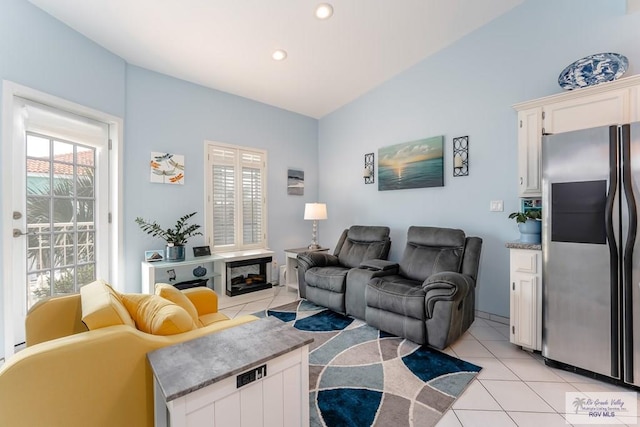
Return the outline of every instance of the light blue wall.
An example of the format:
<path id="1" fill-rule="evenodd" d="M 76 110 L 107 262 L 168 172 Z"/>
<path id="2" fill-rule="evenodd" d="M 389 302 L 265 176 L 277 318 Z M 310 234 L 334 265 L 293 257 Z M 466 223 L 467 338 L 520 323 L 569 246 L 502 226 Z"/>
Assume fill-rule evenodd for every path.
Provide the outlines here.
<path id="1" fill-rule="evenodd" d="M 268 222 L 269 242 L 279 261 L 284 262 L 284 248 L 304 246 L 310 239 L 310 225 L 303 220 L 304 203 L 317 200 L 318 179 L 317 146 L 317 120 L 232 95 L 209 89 L 128 65 L 122 60 L 24 0 L 3 0 L 0 4 L 0 77 L 110 114 L 124 118 L 124 251 L 126 275 L 125 291 L 140 291 L 140 262 L 146 249 L 162 247 L 162 241 L 146 237 L 133 221 L 137 215 L 169 224 L 183 214 L 194 210 L 200 213 L 196 220 L 201 223 L 204 206 L 203 184 L 203 143 L 205 139 L 266 149 L 268 153 L 268 189 L 269 203 Z M 148 166 L 150 151 L 166 151 L 184 154 L 186 159 L 186 182 L 184 186 L 150 184 Z M 288 167 L 305 170 L 306 186 L 304 196 L 287 196 L 286 189 Z M 0 359 L 4 350 L 3 318 L 0 314 Z M 4 270 L 4 261 L 7 257 L 0 248 L 0 278 Z M 188 245 L 203 244 L 196 237 Z M 0 290 L 0 308 L 4 307 Z"/>
<path id="2" fill-rule="evenodd" d="M 392 258 L 398 259 L 408 225 L 416 224 L 460 227 L 485 239 L 479 288 L 478 309 L 497 314 L 508 315 L 508 254 L 503 242 L 517 238 L 517 230 L 505 214 L 517 208 L 516 175 L 516 115 L 510 104 L 559 92 L 555 79 L 562 68 L 579 57 L 606 50 L 627 54 L 632 65 L 629 76 L 640 61 L 640 14 L 624 15 L 625 0 L 528 0 L 515 10 L 319 121 L 131 66 L 23 0 L 2 0 L 0 7 L 0 77 L 118 116 L 125 118 L 124 180 L 124 212 L 127 291 L 140 290 L 140 263 L 143 251 L 163 244 L 142 234 L 133 221 L 137 215 L 169 223 L 185 212 L 203 212 L 203 143 L 204 139 L 268 149 L 269 243 L 283 263 L 283 249 L 308 243 L 311 225 L 302 220 L 304 202 L 327 201 L 330 219 L 320 223 L 320 242 L 332 246 L 342 229 L 352 224 L 387 224 L 392 227 Z M 439 134 L 446 135 L 446 167 L 444 188 L 378 192 L 376 186 L 362 184 L 363 155 L 386 145 Z M 171 151 L 186 156 L 186 182 L 184 186 L 149 184 L 147 165 L 151 151 Z M 470 177 L 451 178 L 451 137 L 469 134 L 471 143 Z M 306 181 L 304 197 L 286 196 L 286 169 L 304 169 Z M 488 213 L 489 200 L 505 200 L 505 213 Z M 0 275 L 7 255 L 0 253 Z M 189 245 L 203 243 L 196 237 Z"/>
<path id="3" fill-rule="evenodd" d="M 33 6 L 25 0 L 3 0 L 0 4 L 0 80 L 8 80 L 123 118 L 125 109 L 125 62 Z M 4 350 L 4 313 L 0 317 L 0 358 Z M 0 246 L 0 277 L 2 277 L 6 260 L 10 258 L 9 254 L 4 254 Z M 0 283 L 0 307 L 4 309 L 2 286 L 12 285 L 9 283 Z M 0 221 L 11 220 L 3 217 L 0 211 Z M 2 177 L 6 171 L 0 175 L 0 185 L 2 185 Z M 0 122 L 0 133 L 3 126 Z"/>
<path id="4" fill-rule="evenodd" d="M 170 226 L 183 214 L 197 211 L 194 222 L 204 225 L 204 140 L 213 141 L 265 149 L 268 157 L 268 228 L 270 248 L 274 250 L 280 263 L 284 262 L 284 249 L 309 244 L 311 228 L 303 219 L 304 203 L 316 201 L 318 172 L 317 153 L 317 120 L 246 99 L 179 80 L 133 66 L 127 66 L 127 110 L 125 122 L 125 194 L 124 213 L 127 292 L 140 291 L 140 264 L 145 250 L 163 247 L 164 241 L 144 235 L 133 220 L 138 216 L 158 221 L 162 225 Z M 151 151 L 185 154 L 185 186 L 149 183 L 149 165 Z M 305 170 L 305 196 L 288 196 L 286 190 L 288 168 Z M 188 242 L 188 248 L 204 244 L 203 237 L 197 236 Z"/>
<path id="5" fill-rule="evenodd" d="M 0 4 L 0 78 L 11 81 L 120 117 L 124 116 L 124 89 L 125 61 L 99 46 L 24 0 L 3 0 Z"/>
<path id="6" fill-rule="evenodd" d="M 628 76 L 640 72 L 640 13 L 625 15 L 625 0 L 528 0 L 512 11 L 368 93 L 357 100 L 320 120 L 319 137 L 320 197 L 328 203 L 331 218 L 323 224 L 326 241 L 335 241 L 343 228 L 351 224 L 377 224 L 390 226 L 392 230 L 392 259 L 399 259 L 406 240 L 406 231 L 409 225 L 428 225 L 461 228 L 469 235 L 480 235 L 484 241 L 478 290 L 477 309 L 504 316 L 509 316 L 508 267 L 508 252 L 503 243 L 518 239 L 517 227 L 507 214 L 518 209 L 517 182 L 517 146 L 516 113 L 511 107 L 514 103 L 562 92 L 556 82 L 561 69 L 575 60 L 589 54 L 610 51 L 626 54 L 631 65 Z M 361 175 L 364 153 L 377 152 L 380 147 L 436 135 L 445 135 L 445 187 L 378 192 L 377 185 L 364 185 Z M 470 136 L 470 176 L 452 178 L 452 137 Z M 504 200 L 505 213 L 489 212 L 489 200 Z"/>

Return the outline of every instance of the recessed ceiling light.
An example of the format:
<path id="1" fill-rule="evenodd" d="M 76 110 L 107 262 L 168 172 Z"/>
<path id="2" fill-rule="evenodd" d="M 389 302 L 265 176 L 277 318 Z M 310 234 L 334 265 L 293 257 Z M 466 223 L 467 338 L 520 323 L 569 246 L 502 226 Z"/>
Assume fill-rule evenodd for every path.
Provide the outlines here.
<path id="1" fill-rule="evenodd" d="M 274 51 L 272 55 L 272 58 L 277 61 L 281 61 L 287 58 L 287 53 L 285 50 L 279 49 L 275 51 Z"/>
<path id="2" fill-rule="evenodd" d="M 325 3 L 323 3 L 318 5 L 315 11 L 315 14 L 318 19 L 327 19 L 331 17 L 333 13 L 333 8 L 331 4 Z"/>

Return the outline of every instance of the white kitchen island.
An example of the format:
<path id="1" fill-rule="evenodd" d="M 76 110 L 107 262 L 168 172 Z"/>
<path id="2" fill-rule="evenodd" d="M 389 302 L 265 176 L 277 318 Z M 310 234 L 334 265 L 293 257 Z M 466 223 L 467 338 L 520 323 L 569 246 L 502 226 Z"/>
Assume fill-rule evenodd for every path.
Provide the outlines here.
<path id="1" fill-rule="evenodd" d="M 269 317 L 176 345 L 162 348 L 147 355 L 154 375 L 155 425 L 177 427 L 195 426 L 228 427 L 305 427 L 309 425 L 309 393 L 308 348 L 313 338 L 273 317 Z"/>

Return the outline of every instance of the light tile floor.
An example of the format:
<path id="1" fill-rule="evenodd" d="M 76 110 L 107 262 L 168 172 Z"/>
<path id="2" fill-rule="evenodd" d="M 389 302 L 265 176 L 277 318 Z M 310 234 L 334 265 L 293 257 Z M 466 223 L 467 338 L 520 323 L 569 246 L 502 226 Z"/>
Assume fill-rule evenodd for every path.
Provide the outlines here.
<path id="1" fill-rule="evenodd" d="M 446 353 L 483 367 L 477 379 L 473 381 L 440 421 L 436 427 L 501 427 L 505 426 L 536 427 L 559 427 L 568 425 L 564 417 L 565 409 L 565 392 L 583 392 L 626 391 L 630 390 L 571 373 L 547 367 L 539 354 L 524 351 L 508 342 L 509 330 L 507 325 L 488 320 L 477 318 L 467 333 L 449 348 L 445 349 Z M 282 287 L 275 287 L 273 297 L 220 310 L 231 318 L 286 304 L 297 300 L 297 294 Z M 640 417 L 619 424 L 633 426 L 640 425 Z"/>
<path id="2" fill-rule="evenodd" d="M 568 426 L 564 417 L 565 409 L 565 392 L 578 392 L 631 391 L 610 384 L 546 366 L 540 354 L 524 351 L 509 342 L 509 327 L 501 323 L 478 318 L 461 339 L 445 350 L 446 353 L 483 367 L 478 377 L 456 401 L 453 406 L 438 423 L 437 427 L 500 427 L 504 426 L 539 427 Z M 282 287 L 275 287 L 274 297 L 220 310 L 231 318 L 286 304 L 297 299 L 297 294 Z M 640 418 L 626 420 L 627 425 L 640 425 Z M 618 425 L 626 425 L 620 421 Z"/>

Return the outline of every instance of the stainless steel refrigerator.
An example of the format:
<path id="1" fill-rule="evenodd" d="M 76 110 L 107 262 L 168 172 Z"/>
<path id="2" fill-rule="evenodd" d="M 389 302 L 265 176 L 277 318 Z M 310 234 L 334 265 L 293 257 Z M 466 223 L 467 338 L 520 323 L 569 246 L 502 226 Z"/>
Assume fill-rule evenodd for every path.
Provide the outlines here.
<path id="1" fill-rule="evenodd" d="M 545 136 L 542 141 L 543 211 L 542 237 L 543 253 L 543 331 L 542 354 L 548 363 L 562 366 L 567 369 L 602 375 L 640 387 L 640 252 L 638 222 L 640 194 L 640 122 L 626 125 L 597 128 Z"/>

